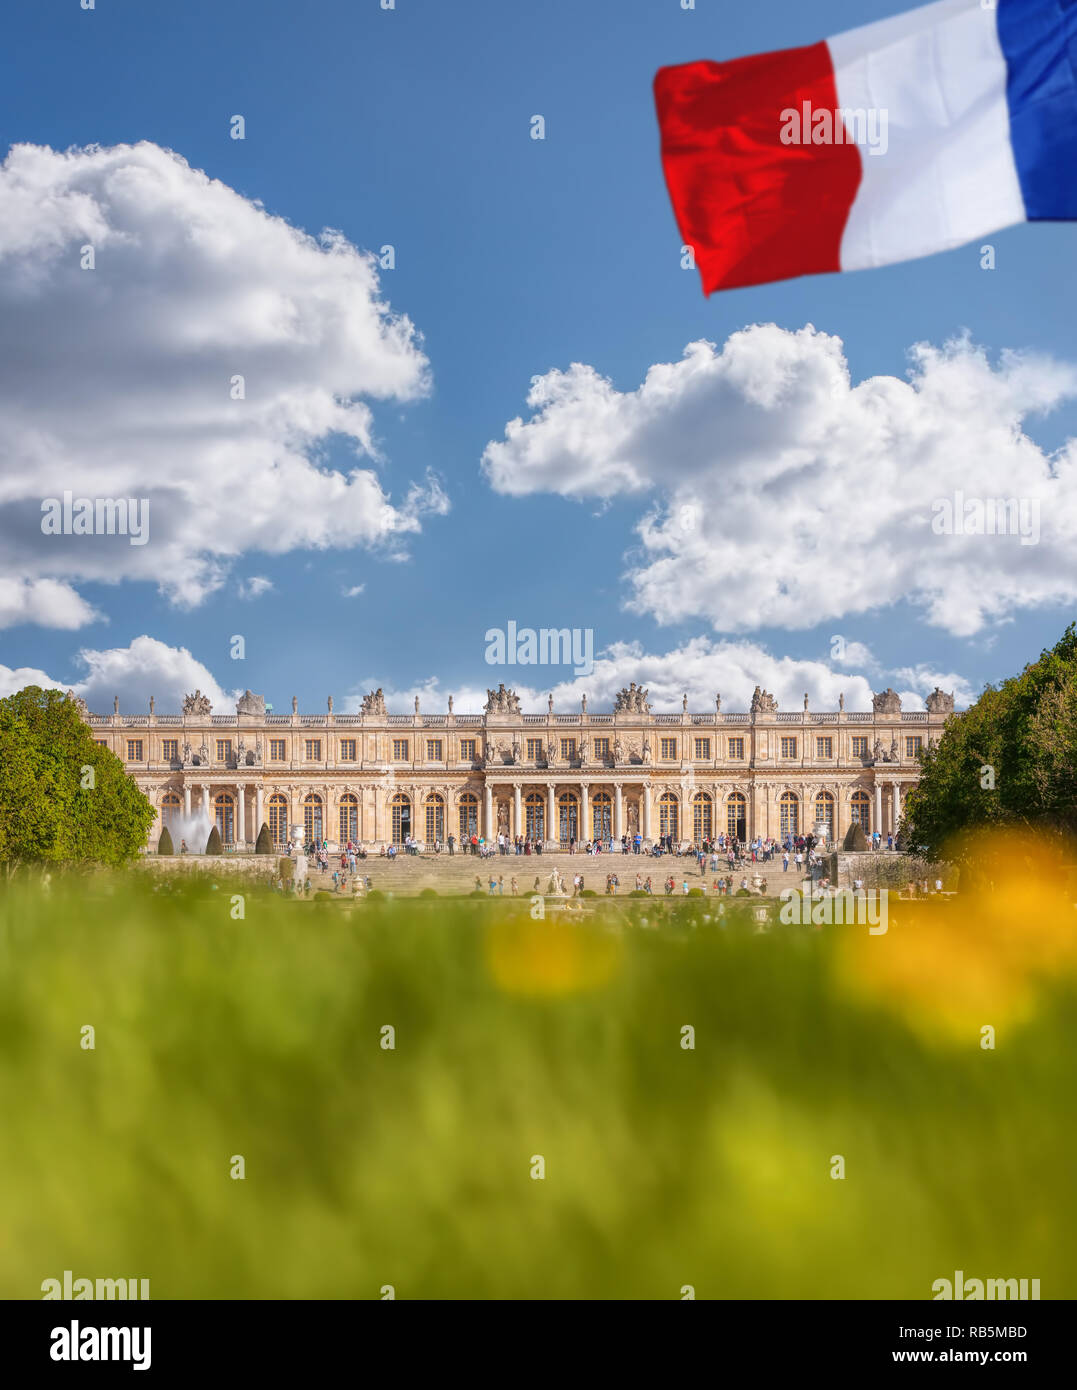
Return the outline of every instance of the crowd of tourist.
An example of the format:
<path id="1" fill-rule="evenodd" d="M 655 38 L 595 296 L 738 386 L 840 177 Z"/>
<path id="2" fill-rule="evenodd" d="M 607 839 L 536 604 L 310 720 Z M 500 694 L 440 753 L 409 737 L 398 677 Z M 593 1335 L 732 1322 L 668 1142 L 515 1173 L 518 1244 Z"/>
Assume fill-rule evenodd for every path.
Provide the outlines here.
<path id="1" fill-rule="evenodd" d="M 667 873 L 656 887 L 651 875 L 637 871 L 631 891 L 651 895 L 661 891 L 667 896 L 707 893 L 718 896 L 767 894 L 767 881 L 757 866 L 780 864 L 783 877 L 791 871 L 799 879 L 810 877 L 818 890 L 829 891 L 829 881 L 822 873 L 822 859 L 812 835 L 758 836 L 749 841 L 723 833 L 699 843 L 680 841 L 668 833 L 649 843 L 638 833 L 623 835 L 619 841 L 599 839 L 580 843 L 571 838 L 564 847 L 569 854 L 639 856 L 693 861 L 698 878 L 694 885 L 685 871 Z M 306 855 L 325 887 L 327 875 L 333 892 L 360 895 L 370 890 L 372 880 L 356 869 L 359 862 L 368 858 L 368 850 L 350 840 L 339 850 L 325 839 L 306 843 Z M 478 858 L 542 855 L 543 842 L 526 836 L 510 836 L 502 832 L 490 839 L 478 834 L 458 838 L 451 833 L 444 844 L 438 839 L 428 848 L 435 853 L 469 853 Z M 506 896 L 505 874 L 490 873 L 486 879 L 476 876 L 473 891 L 492 896 Z M 427 848 L 408 834 L 401 845 L 385 844 L 377 853 L 389 862 L 402 850 L 408 855 L 420 855 Z M 270 883 L 279 891 L 307 895 L 312 891 L 310 876 L 301 881 L 278 877 Z M 620 877 L 612 868 L 605 876 L 605 895 L 616 896 L 621 888 Z M 913 895 L 942 891 L 941 880 L 932 887 L 927 880 L 906 890 Z M 572 875 L 571 897 L 579 897 L 586 892 L 583 872 Z M 521 886 L 516 875 L 509 875 L 508 896 L 519 896 Z M 540 876 L 536 876 L 530 894 L 543 894 Z M 883 847 L 878 833 L 870 839 L 875 849 Z M 887 836 L 886 849 L 895 849 L 894 838 Z"/>

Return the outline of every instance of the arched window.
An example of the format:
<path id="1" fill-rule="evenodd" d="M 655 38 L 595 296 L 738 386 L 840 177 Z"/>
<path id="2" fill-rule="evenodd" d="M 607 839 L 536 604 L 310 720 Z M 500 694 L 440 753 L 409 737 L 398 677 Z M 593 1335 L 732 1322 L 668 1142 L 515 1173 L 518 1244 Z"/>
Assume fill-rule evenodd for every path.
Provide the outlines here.
<path id="1" fill-rule="evenodd" d="M 215 811 L 215 822 L 223 844 L 234 844 L 234 804 L 232 796 L 226 793 L 220 793 L 215 799 L 214 805 Z"/>
<path id="2" fill-rule="evenodd" d="M 428 845 L 436 841 L 443 841 L 445 833 L 445 807 L 443 799 L 439 794 L 430 794 L 427 799 L 425 807 L 425 825 L 426 831 L 425 838 Z"/>
<path id="3" fill-rule="evenodd" d="M 268 805 L 268 825 L 271 838 L 276 846 L 284 846 L 288 841 L 288 799 L 281 793 L 275 793 L 270 797 Z"/>
<path id="4" fill-rule="evenodd" d="M 851 822 L 859 824 L 866 835 L 871 833 L 870 819 L 870 799 L 867 793 L 861 790 L 853 793 L 850 799 L 850 808 Z"/>
<path id="5" fill-rule="evenodd" d="M 605 842 L 611 840 L 613 831 L 612 820 L 612 798 L 608 792 L 597 792 L 592 801 L 592 835 L 594 840 Z"/>
<path id="6" fill-rule="evenodd" d="M 321 797 L 314 793 L 309 793 L 305 799 L 303 805 L 304 838 L 307 843 L 313 841 L 320 843 L 324 837 L 324 827 L 323 806 Z"/>
<path id="7" fill-rule="evenodd" d="M 339 803 L 339 840 L 342 845 L 346 845 L 349 840 L 354 843 L 358 841 L 358 801 L 356 796 L 350 793 L 346 793 L 341 796 Z"/>
<path id="8" fill-rule="evenodd" d="M 747 821 L 746 798 L 741 792 L 733 792 L 727 798 L 726 806 L 727 812 L 727 825 L 726 832 L 728 836 L 739 841 L 747 841 Z"/>
<path id="9" fill-rule="evenodd" d="M 782 837 L 799 835 L 799 802 L 795 793 L 788 791 L 782 794 L 779 804 L 780 812 L 780 828 Z"/>
<path id="10" fill-rule="evenodd" d="M 176 792 L 166 792 L 162 798 L 160 812 L 162 826 L 171 831 L 182 812 L 182 800 Z"/>
<path id="11" fill-rule="evenodd" d="M 579 814 L 577 797 L 572 792 L 565 792 L 558 798 L 559 826 L 559 839 L 562 846 L 567 846 L 570 841 L 579 839 Z"/>
<path id="12" fill-rule="evenodd" d="M 411 805 L 410 800 L 404 793 L 398 793 L 392 798 L 391 807 L 392 841 L 396 844 L 401 844 L 412 834 L 411 819 Z"/>
<path id="13" fill-rule="evenodd" d="M 458 804 L 459 816 L 459 833 L 461 841 L 468 840 L 478 834 L 478 799 L 473 793 L 465 792 L 459 798 Z"/>
<path id="14" fill-rule="evenodd" d="M 662 836 L 671 835 L 675 840 L 679 838 L 678 802 L 674 793 L 667 791 L 659 799 L 659 814 L 660 832 Z"/>
<path id="15" fill-rule="evenodd" d="M 824 791 L 817 795 L 815 805 L 815 824 L 826 824 L 828 838 L 833 839 L 835 835 L 835 809 L 833 796 L 829 793 Z"/>
<path id="16" fill-rule="evenodd" d="M 713 817 L 711 797 L 705 793 L 697 793 L 693 801 L 693 836 L 696 844 L 711 840 L 713 832 Z"/>
<path id="17" fill-rule="evenodd" d="M 545 818 L 546 798 L 540 792 L 531 792 L 525 798 L 524 806 L 525 816 L 525 836 L 535 842 L 544 840 L 545 834 Z"/>

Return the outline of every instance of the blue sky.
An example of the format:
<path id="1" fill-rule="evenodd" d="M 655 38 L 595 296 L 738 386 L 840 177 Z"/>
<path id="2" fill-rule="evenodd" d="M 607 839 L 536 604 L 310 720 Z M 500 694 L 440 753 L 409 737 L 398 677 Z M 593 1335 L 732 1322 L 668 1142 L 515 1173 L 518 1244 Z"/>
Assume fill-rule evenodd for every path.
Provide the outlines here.
<path id="1" fill-rule="evenodd" d="M 853 383 L 879 374 L 905 379 L 913 343 L 944 344 L 963 332 L 985 350 L 988 375 L 1007 349 L 1042 355 L 1061 375 L 1047 413 L 1017 411 L 1031 440 L 1053 452 L 1077 429 L 1070 384 L 1076 233 L 1071 225 L 1023 226 L 993 234 L 998 269 L 982 271 L 977 246 L 876 271 L 816 277 L 702 297 L 697 276 L 679 267 L 680 241 L 662 179 L 650 82 L 659 65 L 795 46 L 908 7 L 883 0 L 824 0 L 808 8 L 778 0 L 743 7 L 702 0 L 689 12 L 675 0 L 401 0 L 388 12 L 375 0 L 186 0 L 181 4 L 102 0 L 88 13 L 73 0 L 44 0 L 9 13 L 0 112 L 0 156 L 20 143 L 55 148 L 152 142 L 307 233 L 333 227 L 362 251 L 394 246 L 396 268 L 379 271 L 380 296 L 419 332 L 430 384 L 416 399 L 369 397 L 379 485 L 398 508 L 414 482 L 444 497 L 406 538 L 406 559 L 360 541 L 234 554 L 204 596 L 179 600 L 117 550 L 115 568 L 70 580 L 95 617 L 61 627 L 11 614 L 0 636 L 0 665 L 87 687 L 97 707 L 110 680 L 128 708 L 141 708 L 147 680 L 162 710 L 206 672 L 222 691 L 250 686 L 282 709 L 294 693 L 304 709 L 321 710 L 330 691 L 341 705 L 372 683 L 402 695 L 429 686 L 428 709 L 502 679 L 537 692 L 573 685 L 597 703 L 633 675 L 622 645 L 589 684 L 566 669 L 499 671 L 484 664 L 485 629 L 506 624 L 593 628 L 596 648 L 639 643 L 641 671 L 664 705 L 690 684 L 694 703 L 725 679 L 731 708 L 758 682 L 827 701 L 833 671 L 855 692 L 888 685 L 925 694 L 939 677 L 969 692 L 1015 671 L 1055 640 L 1073 614 L 1066 592 L 1038 578 L 976 625 L 935 619 L 898 582 L 868 607 L 845 612 L 833 596 L 871 587 L 872 559 L 799 510 L 798 494 L 777 486 L 770 497 L 774 568 L 811 571 L 810 592 L 759 609 L 737 587 L 685 571 L 685 584 L 707 589 L 686 613 L 626 602 L 642 564 L 637 524 L 671 501 L 659 488 L 571 496 L 572 482 L 515 496 L 498 490 L 480 466 L 484 451 L 527 406 L 532 377 L 586 363 L 619 392 L 635 392 L 653 364 L 678 362 L 687 344 L 767 323 L 793 334 L 808 324 L 841 340 Z M 743 460 L 724 460 L 721 424 L 697 486 L 712 552 L 736 542 L 742 530 Z M 261 488 L 261 467 L 224 449 L 207 525 L 226 528 Z M 844 490 L 850 516 L 878 505 L 876 464 L 869 459 Z M 355 467 L 353 445 L 330 431 L 309 448 L 324 470 Z M 118 370 L 95 387 L 107 436 L 109 408 L 133 388 Z M 832 635 L 842 633 L 856 655 L 842 667 L 830 660 Z M 1001 564 L 1043 566 L 1043 554 L 1010 549 Z M 258 598 L 240 598 L 240 584 L 254 575 L 272 583 Z M 54 300 L 57 364 L 65 329 L 62 297 Z M 314 507 L 321 484 L 316 472 L 305 481 L 303 506 Z M 146 447 L 147 477 L 166 471 L 155 448 Z M 3 338 L 4 372 L 18 359 L 19 343 Z M 147 246 L 146 276 L 170 274 Z M 534 113 L 546 118 L 546 140 L 529 138 Z M 229 119 L 243 114 L 247 138 L 231 140 Z M 232 635 L 244 635 L 246 659 L 229 659 Z M 64 395 L 60 374 L 44 383 L 42 397 Z M 922 567 L 929 574 L 937 558 L 925 536 Z M 910 538 L 893 573 L 908 573 Z M 161 648 L 130 649 L 145 634 Z"/>

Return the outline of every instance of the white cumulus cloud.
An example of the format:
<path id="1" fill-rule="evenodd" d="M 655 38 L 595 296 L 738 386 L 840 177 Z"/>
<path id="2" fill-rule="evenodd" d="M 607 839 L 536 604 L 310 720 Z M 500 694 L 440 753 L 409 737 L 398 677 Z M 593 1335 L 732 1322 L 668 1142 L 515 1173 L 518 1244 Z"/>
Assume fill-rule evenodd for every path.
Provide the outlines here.
<path id="1" fill-rule="evenodd" d="M 723 711 L 746 712 L 756 684 L 773 693 L 784 711 L 801 710 L 805 693 L 813 710 L 835 711 L 844 693 L 846 710 L 870 710 L 872 693 L 901 678 L 905 709 L 923 709 L 923 696 L 939 685 L 956 695 L 958 706 L 970 702 L 971 688 L 959 675 L 940 675 L 923 666 L 882 674 L 873 661 L 870 671 L 842 669 L 824 660 L 775 655 L 756 642 L 696 637 L 666 652 L 650 652 L 639 642 L 616 642 L 600 652 L 589 675 L 542 684 L 538 678 L 543 668 L 535 666 L 490 666 L 485 680 L 492 689 L 502 682 L 517 692 L 524 712 L 545 712 L 549 693 L 554 694 L 555 710 L 564 713 L 579 710 L 581 697 L 587 695 L 589 710 L 598 713 L 611 711 L 617 691 L 634 681 L 649 689 L 649 701 L 656 712 L 681 710 L 684 692 L 693 713 L 713 710 L 716 694 L 721 694 Z M 454 696 L 454 713 L 480 713 L 486 700 L 486 686 L 471 681 L 450 687 L 433 677 L 411 686 L 384 690 L 389 712 L 411 713 L 417 695 L 422 713 L 445 713 L 449 693 Z M 380 684 L 373 676 L 348 695 L 344 707 L 357 710 L 362 695 Z M 564 668 L 547 668 L 553 677 Z"/>
<path id="2" fill-rule="evenodd" d="M 703 617 L 719 632 L 804 628 L 908 600 L 933 624 L 965 637 L 1024 608 L 1071 603 L 1077 596 L 1077 574 L 1070 560 L 1077 540 L 1077 441 L 1049 455 L 1024 432 L 1027 419 L 1077 395 L 1077 367 L 1030 354 L 1004 351 L 996 362 L 966 339 L 911 349 L 908 377 L 880 376 L 853 383 L 840 340 L 808 326 L 794 333 L 771 324 L 753 326 L 732 334 L 720 350 L 707 341 L 692 342 L 679 362 L 653 365 L 637 390 L 621 392 L 591 366 L 578 364 L 534 378 L 528 400 L 531 417 L 508 422 L 503 440 L 490 442 L 483 454 L 484 473 L 496 491 L 517 496 L 542 492 L 605 500 L 636 494 L 650 503 L 637 526 L 639 545 L 629 559 L 630 607 L 665 623 Z M 1024 501 L 1028 523 L 1037 514 L 1037 544 L 1023 544 L 1021 535 L 937 534 L 932 523 L 944 517 L 943 505 L 998 498 Z"/>
<path id="3" fill-rule="evenodd" d="M 0 572 L 27 581 L 29 620 L 67 628 L 91 619 L 72 586 L 81 581 L 148 580 L 180 604 L 195 605 L 223 582 L 236 558 L 251 552 L 278 554 L 299 548 L 374 546 L 396 558 L 425 515 L 447 511 L 446 496 L 433 477 L 407 483 L 395 502 L 381 482 L 371 402 L 413 402 L 429 392 L 429 366 L 416 328 L 383 299 L 375 261 L 334 231 L 311 237 L 153 143 L 56 151 L 46 147 L 15 145 L 0 168 Z M 126 535 L 41 534 L 43 500 L 144 498 L 149 504 L 148 542 L 133 546 Z M 0 594 L 0 623 L 8 607 Z"/>
<path id="4" fill-rule="evenodd" d="M 115 697 L 119 696 L 121 713 L 147 713 L 150 696 L 155 697 L 157 713 L 179 713 L 184 695 L 199 689 L 208 696 L 218 713 L 233 713 L 238 691 L 224 689 L 204 663 L 195 658 L 187 648 L 173 647 L 148 635 L 141 635 L 124 647 L 80 650 L 75 660 L 81 674 L 74 680 L 59 680 L 38 669 L 0 666 L 0 695 L 7 695 L 31 685 L 72 690 L 86 701 L 92 713 L 111 714 Z"/>
<path id="5" fill-rule="evenodd" d="M 273 582 L 268 578 L 263 576 L 251 576 L 240 582 L 239 594 L 242 599 L 254 599 L 270 591 L 274 588 Z"/>
<path id="6" fill-rule="evenodd" d="M 99 615 L 69 584 L 49 579 L 27 580 L 0 574 L 0 629 L 23 623 L 31 623 L 56 629 L 75 630 L 95 620 Z"/>

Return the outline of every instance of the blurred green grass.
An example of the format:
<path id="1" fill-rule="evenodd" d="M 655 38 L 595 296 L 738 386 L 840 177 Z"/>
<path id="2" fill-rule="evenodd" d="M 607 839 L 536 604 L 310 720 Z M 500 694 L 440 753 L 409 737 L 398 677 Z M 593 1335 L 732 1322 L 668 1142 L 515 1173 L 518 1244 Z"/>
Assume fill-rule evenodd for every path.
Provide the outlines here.
<path id="1" fill-rule="evenodd" d="M 973 1033 L 966 1046 L 935 1047 L 896 1015 L 843 987 L 835 962 L 845 932 L 684 924 L 687 906 L 603 904 L 587 924 L 531 923 L 524 903 L 428 901 L 307 905 L 247 894 L 244 920 L 232 920 L 228 892 L 165 897 L 121 876 L 8 887 L 0 903 L 0 1297 L 39 1298 L 42 1279 L 63 1276 L 149 1278 L 152 1298 L 374 1298 L 390 1283 L 399 1298 L 677 1298 L 688 1283 L 700 1298 L 928 1298 L 937 1277 L 1040 1277 L 1043 1298 L 1074 1297 L 1075 990 L 1071 977 L 1045 982 L 1035 1017 L 986 1053 Z M 96 1050 L 79 1047 L 84 1024 L 96 1029 Z M 245 1157 L 245 1180 L 228 1176 L 234 1154 Z M 545 1180 L 529 1177 L 534 1154 L 545 1157 Z M 834 1154 L 845 1156 L 845 1180 L 829 1176 Z M 395 1051 L 379 1045 L 385 1024 L 396 1029 Z M 684 1024 L 695 1027 L 695 1050 L 680 1047 Z"/>

